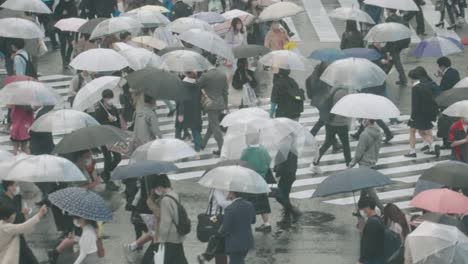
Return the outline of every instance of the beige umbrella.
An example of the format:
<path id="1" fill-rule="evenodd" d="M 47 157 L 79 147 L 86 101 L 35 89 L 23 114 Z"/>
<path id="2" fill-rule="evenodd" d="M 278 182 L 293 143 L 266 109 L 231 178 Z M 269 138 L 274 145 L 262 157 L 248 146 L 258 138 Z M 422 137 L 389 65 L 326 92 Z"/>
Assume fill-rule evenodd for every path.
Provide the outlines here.
<path id="1" fill-rule="evenodd" d="M 132 39 L 132 42 L 137 44 L 138 46 L 143 47 L 150 47 L 159 50 L 161 50 L 167 47 L 167 44 L 163 41 L 157 38 L 149 36 L 139 36 L 141 37 L 136 37 Z"/>

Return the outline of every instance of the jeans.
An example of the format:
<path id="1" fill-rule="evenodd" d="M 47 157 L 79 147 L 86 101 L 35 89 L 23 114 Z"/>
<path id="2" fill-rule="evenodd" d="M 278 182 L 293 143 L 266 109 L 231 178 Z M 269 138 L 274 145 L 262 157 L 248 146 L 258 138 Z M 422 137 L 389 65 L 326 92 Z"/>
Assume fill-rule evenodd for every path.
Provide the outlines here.
<path id="1" fill-rule="evenodd" d="M 60 32 L 59 34 L 60 50 L 63 64 L 66 65 L 70 62 L 70 60 L 73 50 L 72 40 L 73 40 L 72 34 L 67 32 Z"/>
<path id="2" fill-rule="evenodd" d="M 213 135 L 216 141 L 218 146 L 218 150 L 221 150 L 223 143 L 223 136 L 220 125 L 219 117 L 221 113 L 221 111 L 217 110 L 209 110 L 211 111 L 207 111 L 208 119 L 208 127 L 205 135 L 204 136 L 201 144 L 202 148 L 205 148 L 211 136 Z"/>
<path id="3" fill-rule="evenodd" d="M 407 81 L 406 75 L 401 61 L 401 50 L 397 51 L 395 51 L 391 53 L 391 54 L 393 65 L 396 69 L 399 75 L 399 78 L 400 82 L 404 83 L 408 82 Z"/>
<path id="4" fill-rule="evenodd" d="M 321 147 L 319 151 L 319 156 L 317 160 L 317 164 L 319 162 L 321 158 L 325 153 L 333 144 L 334 139 L 337 134 L 342 144 L 344 157 L 345 159 L 346 165 L 348 166 L 351 160 L 350 146 L 349 142 L 348 131 L 349 131 L 348 126 L 338 126 L 326 125 L 326 136 L 325 141 Z"/>
<path id="5" fill-rule="evenodd" d="M 191 128 L 192 135 L 192 139 L 194 144 L 194 148 L 196 152 L 199 152 L 201 149 L 201 140 L 202 142 L 201 136 L 201 132 L 200 130 Z M 176 127 L 175 136 L 176 138 L 181 139 L 182 137 L 182 131 L 185 129 L 178 127 Z"/>
<path id="6" fill-rule="evenodd" d="M 405 21 L 409 22 L 413 17 L 416 17 L 416 32 L 417 34 L 421 34 L 425 33 L 425 26 L 424 15 L 421 6 L 418 5 L 418 11 L 411 11 L 404 15 L 404 17 Z"/>
<path id="7" fill-rule="evenodd" d="M 112 152 L 107 149 L 106 147 L 102 147 L 101 149 L 104 157 L 104 170 L 102 174 L 103 179 L 106 183 L 110 180 L 110 174 L 117 166 L 120 163 L 121 159 L 121 154 L 116 152 Z"/>
<path id="8" fill-rule="evenodd" d="M 228 255 L 229 257 L 229 264 L 245 264 L 245 258 L 248 252 L 249 251 L 244 251 L 242 252 L 229 253 Z"/>

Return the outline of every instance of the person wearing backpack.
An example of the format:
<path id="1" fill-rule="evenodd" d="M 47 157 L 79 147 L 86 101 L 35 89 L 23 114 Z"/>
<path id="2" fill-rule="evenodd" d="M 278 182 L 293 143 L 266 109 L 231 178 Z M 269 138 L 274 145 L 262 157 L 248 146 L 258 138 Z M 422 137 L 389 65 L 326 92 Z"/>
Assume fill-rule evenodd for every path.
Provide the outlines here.
<path id="1" fill-rule="evenodd" d="M 20 75 L 29 76 L 37 79 L 37 73 L 32 62 L 32 59 L 28 52 L 24 49 L 25 47 L 25 41 L 22 39 L 12 39 L 10 43 L 10 48 L 13 54 L 14 70 L 15 75 Z"/>
<path id="2" fill-rule="evenodd" d="M 360 246 L 360 255 L 358 263 L 361 264 L 385 264 L 385 244 L 384 246 L 385 238 L 385 227 L 382 221 L 375 211 L 376 204 L 370 197 L 365 196 L 360 199 L 358 203 L 358 207 L 362 214 L 366 216 L 367 218 L 361 237 Z"/>
<path id="3" fill-rule="evenodd" d="M 302 112 L 304 111 L 304 104 L 305 96 L 304 91 L 300 89 L 296 81 L 289 76 L 291 71 L 288 69 L 279 69 L 279 71 L 274 77 L 273 86 L 271 96 L 271 102 L 270 117 L 280 117 L 289 118 L 298 121 Z"/>

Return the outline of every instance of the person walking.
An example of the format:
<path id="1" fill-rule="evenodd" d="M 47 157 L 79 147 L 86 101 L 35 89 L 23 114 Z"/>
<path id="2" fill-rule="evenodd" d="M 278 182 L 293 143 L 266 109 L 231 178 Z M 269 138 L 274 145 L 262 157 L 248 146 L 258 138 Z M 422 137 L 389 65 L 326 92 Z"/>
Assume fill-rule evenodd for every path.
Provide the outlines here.
<path id="1" fill-rule="evenodd" d="M 364 46 L 363 34 L 358 30 L 356 21 L 352 20 L 347 20 L 346 23 L 346 28 L 342 35 L 340 47 L 341 49 L 358 48 L 363 48 Z"/>
<path id="2" fill-rule="evenodd" d="M 454 1 L 452 0 L 442 0 L 440 7 L 440 21 L 434 26 L 444 28 L 445 26 L 445 11 L 447 11 L 449 17 L 450 23 L 450 25 L 445 29 L 449 30 L 456 29 L 457 27 L 454 14 Z"/>
<path id="3" fill-rule="evenodd" d="M 416 21 L 416 32 L 420 37 L 424 37 L 428 34 L 425 33 L 425 26 L 424 13 L 421 6 L 425 4 L 424 0 L 413 0 L 416 5 L 417 5 L 418 9 L 417 11 L 408 11 L 403 17 L 407 24 L 415 17 Z"/>
<path id="4" fill-rule="evenodd" d="M 170 18 L 171 21 L 173 21 L 179 18 L 192 16 L 191 15 L 193 14 L 193 10 L 191 6 L 188 5 L 188 4 L 181 0 L 172 0 L 173 5 L 171 9 Z"/>
<path id="5" fill-rule="evenodd" d="M 367 197 L 364 197 L 359 200 L 358 204 L 358 208 L 364 213 L 367 218 L 361 237 L 360 246 L 360 255 L 358 263 L 362 264 L 366 264 L 370 263 L 374 264 L 381 264 L 385 263 L 384 256 L 384 232 L 385 228 L 380 218 L 377 214 L 375 210 L 375 202 L 371 199 Z"/>
<path id="6" fill-rule="evenodd" d="M 264 46 L 269 49 L 273 51 L 278 50 L 283 50 L 285 45 L 289 42 L 289 38 L 287 33 L 286 32 L 281 26 L 280 22 L 278 21 L 273 21 L 270 26 L 270 30 L 266 33 L 265 39 Z"/>
<path id="7" fill-rule="evenodd" d="M 254 91 L 257 98 L 260 92 L 259 87 L 257 80 L 255 76 L 255 72 L 250 69 L 249 68 L 248 60 L 245 58 L 241 58 L 237 60 L 237 66 L 232 79 L 232 87 L 237 90 L 242 91 L 245 87 L 245 85 L 249 85 L 253 90 Z M 240 108 L 244 107 L 244 102 L 242 97 Z"/>
<path id="8" fill-rule="evenodd" d="M 155 99 L 148 95 L 144 95 L 142 107 L 137 107 L 135 117 L 134 125 L 134 129 L 135 143 L 136 147 L 158 138 L 162 138 L 162 133 L 159 127 L 158 117 L 157 116 Z"/>
<path id="9" fill-rule="evenodd" d="M 74 33 L 64 31 L 60 31 L 59 34 L 60 49 L 62 60 L 62 65 L 65 70 L 70 62 L 70 61 L 73 50 L 73 45 Z M 68 18 L 76 17 L 78 16 L 78 12 L 76 4 L 74 0 L 61 0 L 57 6 L 54 11 L 54 19 L 57 21 Z"/>
<path id="10" fill-rule="evenodd" d="M 237 18 L 232 19 L 231 24 L 231 26 L 229 30 L 226 34 L 224 38 L 226 42 L 231 48 L 235 48 L 241 45 L 246 45 L 247 43 L 247 36 L 244 25 L 241 19 L 236 17 Z"/>
<path id="11" fill-rule="evenodd" d="M 401 51 L 406 48 L 408 48 L 412 39 L 408 38 L 406 39 L 400 40 L 392 42 L 388 42 L 386 48 L 390 53 L 392 63 L 399 75 L 399 81 L 396 82 L 397 85 L 402 86 L 406 86 L 407 82 L 406 74 L 401 61 Z M 393 9 L 387 9 L 388 13 L 388 16 L 385 22 L 391 22 L 398 23 L 404 25 L 408 27 L 408 25 L 401 15 L 397 15 L 397 10 Z"/>
<path id="12" fill-rule="evenodd" d="M 441 77 L 440 85 L 439 86 L 442 92 L 453 88 L 460 80 L 460 75 L 458 71 L 452 67 L 452 64 L 450 59 L 444 56 L 437 59 L 438 71 L 436 76 Z"/>
<path id="13" fill-rule="evenodd" d="M 452 151 L 451 160 L 457 160 L 463 162 L 468 163 L 468 133 L 467 129 L 468 125 L 468 118 L 461 118 L 451 126 L 448 140 L 451 144 Z"/>
<path id="14" fill-rule="evenodd" d="M 270 117 L 282 117 L 289 118 L 293 120 L 298 121 L 302 112 L 304 111 L 304 107 L 305 95 L 303 90 L 299 88 L 298 84 L 294 79 L 289 76 L 291 71 L 288 69 L 279 69 L 278 73 L 274 76 L 272 92 L 271 97 Z"/>
<path id="15" fill-rule="evenodd" d="M 30 153 L 29 146 L 30 135 L 29 134 L 29 130 L 34 120 L 34 112 L 30 106 L 16 105 L 13 106 L 10 114 L 11 120 L 10 135 L 10 139 L 14 144 L 14 149 L 13 151 L 15 155 L 21 152 L 28 154 Z"/>
<path id="16" fill-rule="evenodd" d="M 82 231 L 80 235 L 75 237 L 75 234 L 72 234 L 68 239 L 74 242 L 78 241 L 77 242 L 79 247 L 79 255 L 73 264 L 97 264 L 101 263 L 100 257 L 98 255 L 98 224 L 97 222 L 81 218 L 82 217 L 74 217 L 73 222 L 76 227 L 81 228 Z"/>
<path id="17" fill-rule="evenodd" d="M 8 42 L 10 45 L 10 50 L 12 51 L 14 75 L 20 75 L 29 76 L 33 78 L 37 78 L 37 73 L 32 62 L 32 57 L 25 49 L 25 41 L 22 39 L 12 39 Z"/>

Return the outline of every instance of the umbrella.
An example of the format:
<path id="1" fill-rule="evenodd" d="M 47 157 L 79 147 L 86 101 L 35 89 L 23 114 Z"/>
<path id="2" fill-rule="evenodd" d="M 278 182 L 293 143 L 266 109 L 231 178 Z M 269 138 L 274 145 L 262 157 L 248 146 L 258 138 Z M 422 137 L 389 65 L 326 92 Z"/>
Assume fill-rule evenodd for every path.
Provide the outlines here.
<path id="1" fill-rule="evenodd" d="M 61 109 L 52 111 L 40 117 L 34 122 L 30 128 L 31 131 L 40 132 L 49 132 L 55 134 L 65 134 L 81 128 L 91 126 L 95 126 L 99 125 L 98 121 L 88 114 L 83 112 L 70 109 Z"/>
<path id="2" fill-rule="evenodd" d="M 142 11 L 156 11 L 162 13 L 167 13 L 171 11 L 169 10 L 163 6 L 159 5 L 146 5 L 129 11 L 129 13 L 132 13 Z"/>
<path id="3" fill-rule="evenodd" d="M 122 17 L 116 17 L 107 19 L 99 23 L 94 29 L 91 34 L 90 39 L 95 39 L 109 35 L 122 32 L 131 32 L 140 30 L 144 26 L 135 19 L 130 17 L 120 16 Z"/>
<path id="4" fill-rule="evenodd" d="M 233 53 L 235 58 L 244 58 L 257 57 L 262 56 L 270 52 L 271 50 L 261 45 L 241 45 L 234 48 L 233 49 Z"/>
<path id="5" fill-rule="evenodd" d="M 358 94 L 351 94 L 347 95 L 342 98 L 335 104 L 331 110 L 331 113 L 343 116 L 357 118 L 373 119 L 374 120 L 393 118 L 400 116 L 400 111 L 387 97 L 372 94 L 364 93 Z"/>
<path id="6" fill-rule="evenodd" d="M 162 58 L 161 69 L 177 72 L 199 72 L 206 71 L 213 68 L 213 65 L 204 57 L 198 53 L 192 51 L 186 50 L 177 50 L 165 54 L 160 58 Z"/>
<path id="7" fill-rule="evenodd" d="M 224 159 L 226 160 L 221 160 L 215 164 L 208 167 L 204 174 L 202 175 L 204 175 L 210 171 L 219 167 L 226 166 L 239 166 L 252 169 L 246 161 L 235 159 L 236 160 Z"/>
<path id="8" fill-rule="evenodd" d="M 210 24 L 222 23 L 226 21 L 226 17 L 225 19 L 221 14 L 214 12 L 200 12 L 192 15 L 191 17 L 201 20 L 202 20 Z"/>
<path id="9" fill-rule="evenodd" d="M 393 9 L 404 11 L 417 11 L 419 10 L 418 6 L 413 2 L 415 1 L 401 0 L 365 0 L 364 3 L 370 5 L 372 5 L 384 8 Z"/>
<path id="10" fill-rule="evenodd" d="M 246 124 L 256 120 L 260 120 L 269 119 L 269 113 L 262 109 L 257 107 L 253 107 L 251 108 L 245 108 L 235 111 L 232 112 L 226 115 L 221 122 L 221 126 L 225 127 L 229 127 L 229 126 Z"/>
<path id="11" fill-rule="evenodd" d="M 464 78 L 457 83 L 453 88 L 468 88 L 468 77 L 466 77 Z"/>
<path id="12" fill-rule="evenodd" d="M 220 190 L 237 192 L 244 193 L 260 194 L 269 192 L 269 188 L 263 177 L 254 171 L 250 169 L 240 166 L 221 166 L 223 167 L 218 167 L 209 171 L 200 179 L 198 183 L 203 186 Z"/>
<path id="13" fill-rule="evenodd" d="M 391 179 L 378 171 L 372 169 L 366 168 L 352 168 L 339 172 L 327 177 L 317 188 L 313 194 L 312 198 L 319 197 L 323 197 L 327 196 L 341 193 L 354 192 L 367 188 L 374 187 L 378 187 L 388 185 L 394 183 Z"/>
<path id="14" fill-rule="evenodd" d="M 346 59 L 338 60 L 329 65 L 322 75 L 320 79 L 332 87 L 343 88 L 358 90 L 366 88 L 380 86 L 385 82 L 387 75 L 380 67 L 368 60 L 359 58 L 348 58 Z"/>
<path id="15" fill-rule="evenodd" d="M 34 81 L 17 81 L 19 82 L 14 82 L 7 85 L 2 89 L 0 91 L 0 99 L 1 105 L 25 105 L 38 106 L 55 105 L 59 103 L 62 99 L 60 95 L 53 89 L 49 87 L 42 83 Z"/>
<path id="16" fill-rule="evenodd" d="M 202 20 L 190 17 L 183 17 L 175 20 L 168 25 L 170 31 L 179 34 L 191 29 L 199 29 L 207 31 L 213 31 L 213 29 L 211 25 Z"/>
<path id="17" fill-rule="evenodd" d="M 334 9 L 331 13 L 330 11 L 329 15 L 330 17 L 335 18 L 341 20 L 350 20 L 363 23 L 371 24 L 375 24 L 375 22 L 369 14 L 357 8 L 351 7 L 342 7 Z"/>
<path id="18" fill-rule="evenodd" d="M 410 29 L 406 26 L 402 24 L 393 22 L 389 22 L 387 23 L 383 23 L 376 25 L 371 28 L 367 34 L 364 39 L 365 40 L 371 43 L 374 42 L 391 42 L 411 38 L 412 33 Z"/>
<path id="19" fill-rule="evenodd" d="M 420 193 L 425 191 L 435 189 L 439 189 L 444 188 L 444 185 L 440 184 L 431 181 L 421 180 L 423 179 L 418 179 L 415 188 L 413 192 L 413 196 L 415 196 Z"/>
<path id="20" fill-rule="evenodd" d="M 303 71 L 308 69 L 309 61 L 305 57 L 295 52 L 286 50 L 276 50 L 278 51 L 273 51 L 263 56 L 259 61 L 262 64 L 269 67 L 286 69 L 295 70 L 299 70 Z"/>
<path id="21" fill-rule="evenodd" d="M 189 48 L 181 46 L 169 46 L 158 52 L 156 53 L 160 56 L 162 56 L 170 52 L 180 50 L 192 51 L 197 53 L 201 55 L 203 51 L 198 48 Z"/>
<path id="22" fill-rule="evenodd" d="M 2 18 L 0 21 L 0 37 L 11 38 L 31 39 L 35 39 L 44 38 L 44 33 L 38 25 L 32 21 L 20 18 Z"/>
<path id="23" fill-rule="evenodd" d="M 462 194 L 448 189 L 433 189 L 424 191 L 418 194 L 411 200 L 410 205 L 427 211 L 446 214 L 468 214 L 468 198 Z"/>
<path id="24" fill-rule="evenodd" d="M 148 36 L 141 36 L 132 39 L 132 42 L 137 44 L 141 47 L 146 47 L 144 46 L 150 47 L 154 49 L 161 50 L 167 47 L 167 44 L 163 41 L 154 37 Z"/>
<path id="25" fill-rule="evenodd" d="M 79 28 L 84 25 L 87 21 L 87 20 L 79 18 L 66 18 L 58 21 L 54 26 L 62 31 L 74 32 L 78 32 Z"/>
<path id="26" fill-rule="evenodd" d="M 121 55 L 114 50 L 101 48 L 97 48 L 95 49 L 91 49 L 81 53 L 77 56 L 71 61 L 70 66 L 77 70 L 81 70 L 85 71 L 94 72 L 118 71 L 124 68 L 129 66 L 128 61 Z"/>
<path id="27" fill-rule="evenodd" d="M 192 29 L 184 32 L 180 34 L 179 39 L 185 42 L 193 45 L 211 53 L 232 61 L 234 57 L 232 49 L 226 42 L 226 41 L 214 33 L 203 30 L 197 29 Z"/>
<path id="28" fill-rule="evenodd" d="M 279 2 L 283 0 L 258 0 L 257 2 L 259 6 L 266 7 Z"/>
<path id="29" fill-rule="evenodd" d="M 149 67 L 158 68 L 161 63 L 161 59 L 159 56 L 148 50 L 143 48 L 129 48 L 131 49 L 124 50 L 119 52 L 122 56 L 126 58 L 130 65 L 130 67 L 134 70 L 140 70 L 144 68 Z"/>
<path id="30" fill-rule="evenodd" d="M 181 140 L 177 139 L 158 139 L 147 143 L 137 148 L 134 152 L 131 157 L 130 163 L 147 160 L 160 161 L 175 161 L 187 158 L 196 156 L 197 154 L 188 144 Z"/>
<path id="31" fill-rule="evenodd" d="M 436 96 L 436 101 L 439 107 L 447 107 L 457 102 L 464 100 L 468 100 L 468 88 L 459 88 L 457 89 L 451 89 L 447 91 L 442 92 L 437 98 Z"/>
<path id="32" fill-rule="evenodd" d="M 112 48 L 117 51 L 122 51 L 131 49 L 135 48 L 135 47 L 124 42 L 116 42 L 112 44 Z"/>
<path id="33" fill-rule="evenodd" d="M 250 24 L 255 20 L 255 16 L 245 11 L 240 10 L 236 9 L 234 9 L 223 13 L 222 15 L 225 20 L 223 23 L 221 23 L 214 25 L 214 30 L 215 30 L 217 34 L 223 35 L 228 32 L 231 27 L 232 21 L 234 18 L 238 18 L 242 21 L 244 26 L 246 26 Z"/>
<path id="34" fill-rule="evenodd" d="M 23 81 L 35 81 L 35 79 L 33 77 L 24 75 L 13 75 L 11 76 L 6 76 L 4 79 L 4 85 L 7 85 L 14 82 Z"/>
<path id="35" fill-rule="evenodd" d="M 42 14 L 51 14 L 52 12 L 49 8 L 43 1 L 39 0 L 6 0 L 0 7 L 12 10 L 19 11 Z"/>
<path id="36" fill-rule="evenodd" d="M 452 189 L 457 188 L 468 188 L 468 176 L 466 173 L 468 170 L 468 164 L 458 161 L 446 161 L 439 163 L 423 172 L 420 178 L 422 180 L 431 181 L 440 184 Z"/>
<path id="37" fill-rule="evenodd" d="M 78 30 L 79 33 L 88 34 L 90 35 L 96 27 L 99 24 L 107 19 L 108 18 L 95 18 L 90 20 L 89 20 L 81 26 Z"/>
<path id="38" fill-rule="evenodd" d="M 121 15 L 123 17 L 129 17 L 134 19 L 143 25 L 143 27 L 147 28 L 151 28 L 156 27 L 162 25 L 166 25 L 170 23 L 170 20 L 160 12 L 157 11 L 139 10 L 135 12 L 128 12 Z"/>
<path id="39" fill-rule="evenodd" d="M 310 59 L 313 59 L 329 63 L 331 63 L 337 60 L 347 58 L 346 54 L 342 51 L 334 48 L 321 48 L 323 49 L 318 49 L 313 51 L 309 56 Z"/>
<path id="40" fill-rule="evenodd" d="M 76 216 L 86 219 L 96 221 L 111 221 L 113 217 L 113 214 L 111 209 L 107 202 L 100 196 L 94 192 L 88 189 L 75 187 L 64 188 L 48 195 L 48 198 L 51 203 L 69 214 L 69 215 Z"/>
<path id="41" fill-rule="evenodd" d="M 31 156 L 20 160 L 11 166 L 3 180 L 26 182 L 79 182 L 86 181 L 86 178 L 77 166 L 67 159 L 61 157 L 50 155 L 39 155 L 37 156 Z"/>
<path id="42" fill-rule="evenodd" d="M 346 56 L 346 57 L 350 57 L 367 59 L 371 61 L 375 61 L 381 58 L 381 54 L 377 51 L 375 49 L 361 48 L 352 48 L 348 49 L 344 49 L 343 52 Z"/>
<path id="43" fill-rule="evenodd" d="M 453 226 L 457 227 L 459 230 L 466 234 L 466 229 L 463 223 L 455 217 L 444 214 L 432 213 L 426 213 L 417 219 L 419 219 L 425 221 L 433 222 L 434 223 L 446 225 Z"/>
<path id="44" fill-rule="evenodd" d="M 304 11 L 305 10 L 301 7 L 291 2 L 279 2 L 271 5 L 267 7 L 263 10 L 259 16 L 259 20 L 262 21 L 274 21 L 279 20 L 283 18 L 293 16 L 298 14 Z"/>
<path id="45" fill-rule="evenodd" d="M 436 36 L 431 38 L 421 41 L 412 52 L 412 55 L 416 57 L 440 57 L 449 55 L 463 52 L 464 47 L 456 44 L 453 39 L 442 37 Z"/>
<path id="46" fill-rule="evenodd" d="M 176 165 L 172 162 L 156 161 L 150 160 L 152 161 L 137 161 L 134 163 L 124 166 L 120 166 L 115 169 L 112 173 L 111 180 L 120 180 L 143 177 L 158 174 L 163 174 L 173 172 L 178 169 Z"/>
<path id="47" fill-rule="evenodd" d="M 120 92 L 116 90 L 121 88 L 118 86 L 121 79 L 120 77 L 110 76 L 104 76 L 95 79 L 88 83 L 83 87 L 79 90 L 75 97 L 73 104 L 73 109 L 80 111 L 84 111 L 89 108 L 94 106 L 98 102 L 102 99 L 102 92 L 107 89 L 113 90 L 116 93 L 120 94 Z M 119 97 L 114 95 L 117 99 Z"/>
<path id="48" fill-rule="evenodd" d="M 411 257 L 413 263 L 434 263 L 455 264 L 468 263 L 468 238 L 456 227 L 427 222 L 428 221 L 422 223 L 419 227 L 407 236 L 406 241 Z"/>
<path id="49" fill-rule="evenodd" d="M 11 158 L 15 157 L 16 156 L 11 153 L 11 152 L 3 150 L 0 150 L 0 163 Z"/>
<path id="50" fill-rule="evenodd" d="M 98 126 L 94 126 L 86 127 L 76 130 L 69 134 L 65 135 L 61 141 L 57 144 L 54 151 L 59 154 L 70 153 L 78 151 L 91 149 L 120 142 L 126 142 L 128 138 L 128 135 L 125 131 L 110 125 L 100 125 Z"/>
<path id="51" fill-rule="evenodd" d="M 19 153 L 19 154 L 15 156 L 11 154 L 12 156 L 8 158 L 5 156 L 1 158 L 0 159 L 0 171 L 3 171 L 4 173 L 0 174 L 0 180 L 4 180 L 4 177 L 8 174 L 4 172 L 6 172 L 9 171 L 13 165 L 22 160 L 28 158 L 33 157 L 33 155 L 28 155 L 23 153 Z"/>
<path id="52" fill-rule="evenodd" d="M 443 114 L 448 116 L 457 117 L 468 117 L 468 100 L 464 100 L 455 103 L 451 105 L 443 111 Z"/>
<path id="53" fill-rule="evenodd" d="M 129 84 L 132 88 L 142 92 L 152 97 L 157 99 L 170 100 L 182 101 L 190 98 L 190 96 L 185 88 L 184 84 L 181 80 L 176 74 L 168 72 L 153 68 L 147 68 L 129 74 L 127 77 Z"/>

